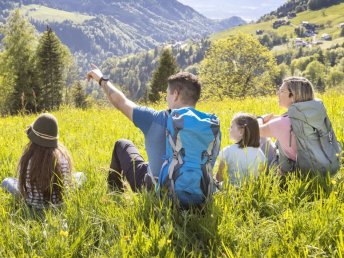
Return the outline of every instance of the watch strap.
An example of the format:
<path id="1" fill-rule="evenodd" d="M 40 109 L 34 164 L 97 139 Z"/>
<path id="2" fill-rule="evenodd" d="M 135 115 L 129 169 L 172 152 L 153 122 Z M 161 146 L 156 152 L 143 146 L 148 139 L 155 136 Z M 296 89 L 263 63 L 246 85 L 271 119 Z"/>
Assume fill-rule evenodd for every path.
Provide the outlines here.
<path id="1" fill-rule="evenodd" d="M 107 78 L 101 77 L 99 81 L 99 85 L 101 86 L 102 82 L 105 81 L 106 82 L 110 80 Z"/>

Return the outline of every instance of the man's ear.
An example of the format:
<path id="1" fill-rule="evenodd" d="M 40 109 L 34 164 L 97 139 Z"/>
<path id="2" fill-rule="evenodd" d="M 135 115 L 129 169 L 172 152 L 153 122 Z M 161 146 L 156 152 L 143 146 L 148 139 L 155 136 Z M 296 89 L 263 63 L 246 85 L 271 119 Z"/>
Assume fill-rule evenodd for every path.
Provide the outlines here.
<path id="1" fill-rule="evenodd" d="M 174 98 L 175 101 L 178 100 L 179 96 L 180 98 L 180 94 L 178 90 L 176 89 L 174 90 L 172 96 L 173 94 Z"/>

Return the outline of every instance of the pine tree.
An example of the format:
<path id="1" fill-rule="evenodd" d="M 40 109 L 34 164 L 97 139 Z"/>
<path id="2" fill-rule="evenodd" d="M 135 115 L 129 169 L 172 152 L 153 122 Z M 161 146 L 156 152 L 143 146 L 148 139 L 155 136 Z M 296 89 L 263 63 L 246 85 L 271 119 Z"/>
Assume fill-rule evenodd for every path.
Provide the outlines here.
<path id="1" fill-rule="evenodd" d="M 319 55 L 317 59 L 320 63 L 325 64 L 325 57 L 322 50 L 320 49 L 319 48 L 318 55 Z"/>
<path id="2" fill-rule="evenodd" d="M 36 64 L 41 91 L 41 94 L 39 98 L 39 106 L 44 109 L 49 110 L 60 107 L 62 101 L 63 81 L 63 73 L 64 69 L 63 56 L 64 52 L 63 46 L 59 39 L 49 26 L 40 39 L 36 54 Z"/>
<path id="3" fill-rule="evenodd" d="M 174 74 L 178 71 L 178 67 L 175 59 L 172 54 L 171 50 L 166 48 L 167 49 L 164 49 L 161 55 L 159 60 L 159 64 L 155 71 L 153 73 L 152 79 L 150 83 L 150 87 L 149 100 L 155 102 L 160 100 L 160 93 L 162 93 L 166 91 L 167 85 L 167 80 L 169 76 Z"/>
<path id="4" fill-rule="evenodd" d="M 322 78 L 320 77 L 319 77 L 316 84 L 316 89 L 320 92 L 324 92 L 325 90 L 325 84 Z"/>
<path id="5" fill-rule="evenodd" d="M 3 30 L 4 37 L 2 41 L 4 50 L 2 57 L 2 70 L 3 84 L 0 88 L 4 100 L 3 107 L 11 113 L 15 113 L 26 110 L 33 111 L 37 111 L 37 101 L 36 96 L 39 95 L 39 91 L 36 80 L 33 62 L 34 52 L 34 48 L 36 44 L 35 31 L 33 26 L 24 18 L 20 15 L 19 10 L 15 10 L 8 18 Z"/>
<path id="6" fill-rule="evenodd" d="M 80 81 L 77 81 L 74 86 L 73 89 L 73 95 L 74 103 L 77 108 L 85 108 L 87 105 L 86 100 L 86 96 L 85 91 L 82 86 Z"/>
<path id="7" fill-rule="evenodd" d="M 309 0 L 308 5 L 308 9 L 313 10 L 317 10 L 321 8 L 322 6 L 322 0 Z"/>

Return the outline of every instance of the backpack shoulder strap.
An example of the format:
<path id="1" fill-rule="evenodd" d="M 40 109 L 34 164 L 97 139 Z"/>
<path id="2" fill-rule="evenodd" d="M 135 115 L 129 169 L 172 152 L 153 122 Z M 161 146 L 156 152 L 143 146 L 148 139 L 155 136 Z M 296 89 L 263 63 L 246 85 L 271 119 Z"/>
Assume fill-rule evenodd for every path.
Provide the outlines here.
<path id="1" fill-rule="evenodd" d="M 168 128 L 168 124 L 166 128 L 167 145 L 168 143 L 171 147 L 173 154 L 172 160 L 169 166 L 168 171 L 168 179 L 170 180 L 171 184 L 171 189 L 170 189 L 173 195 L 175 193 L 174 189 L 175 177 L 178 176 L 174 174 L 176 166 L 180 166 L 184 163 L 182 158 L 181 151 L 183 149 L 182 142 L 179 135 L 179 131 L 175 131 L 173 136 L 172 137 L 171 132 L 172 128 Z M 167 110 L 169 118 L 169 119 L 173 120 L 171 122 L 171 126 L 174 126 L 174 122 L 173 118 L 178 116 L 176 115 L 179 113 L 174 113 L 173 111 L 169 110 Z"/>

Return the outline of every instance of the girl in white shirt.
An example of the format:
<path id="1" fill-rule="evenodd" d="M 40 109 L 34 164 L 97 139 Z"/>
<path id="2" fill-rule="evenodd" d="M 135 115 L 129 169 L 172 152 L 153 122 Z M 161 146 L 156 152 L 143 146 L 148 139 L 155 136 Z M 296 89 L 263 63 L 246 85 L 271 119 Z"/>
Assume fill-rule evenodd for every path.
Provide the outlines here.
<path id="1" fill-rule="evenodd" d="M 220 162 L 218 172 L 216 175 L 216 179 L 221 182 L 223 179 L 223 172 L 226 166 L 230 183 L 237 185 L 239 185 L 244 178 L 252 176 L 257 177 L 260 170 L 263 170 L 265 165 L 266 159 L 264 154 L 260 148 L 260 137 L 258 121 L 255 116 L 245 113 L 239 113 L 234 116 L 229 129 L 230 137 L 235 143 L 224 148 L 219 154 Z"/>

